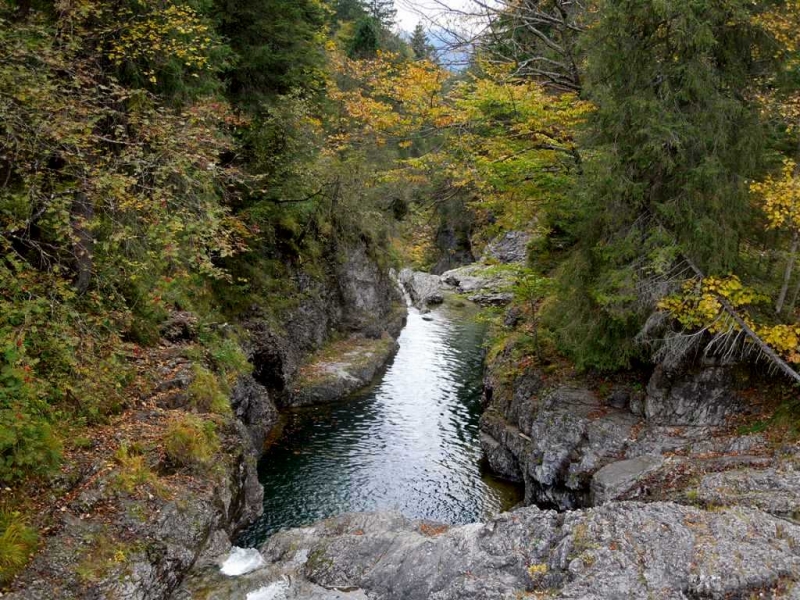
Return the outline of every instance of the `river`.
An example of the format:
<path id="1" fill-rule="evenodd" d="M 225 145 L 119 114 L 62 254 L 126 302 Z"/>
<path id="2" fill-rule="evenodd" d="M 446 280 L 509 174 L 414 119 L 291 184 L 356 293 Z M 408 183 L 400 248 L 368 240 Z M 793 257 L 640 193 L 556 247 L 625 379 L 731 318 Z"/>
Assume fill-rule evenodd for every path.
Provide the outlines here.
<path id="1" fill-rule="evenodd" d="M 236 542 L 241 546 L 257 546 L 278 529 L 300 526 L 345 512 L 396 509 L 408 517 L 424 518 L 451 524 L 482 521 L 521 500 L 519 488 L 494 479 L 482 469 L 479 428 L 483 340 L 486 326 L 471 318 L 470 309 L 444 306 L 426 315 L 410 307 L 408 321 L 398 340 L 400 349 L 373 386 L 339 403 L 287 412 L 282 438 L 268 450 L 259 463 L 259 477 L 265 490 L 263 516 Z"/>

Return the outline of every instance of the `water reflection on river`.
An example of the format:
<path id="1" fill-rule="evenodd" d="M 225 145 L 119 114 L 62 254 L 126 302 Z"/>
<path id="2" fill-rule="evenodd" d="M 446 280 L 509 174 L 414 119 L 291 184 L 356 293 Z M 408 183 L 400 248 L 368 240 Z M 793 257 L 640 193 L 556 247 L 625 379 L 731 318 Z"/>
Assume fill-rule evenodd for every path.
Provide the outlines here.
<path id="1" fill-rule="evenodd" d="M 259 463 L 259 477 L 265 488 L 263 517 L 237 542 L 241 545 L 257 545 L 278 529 L 303 525 L 345 512 L 396 509 L 408 516 L 457 524 L 483 520 L 519 501 L 518 490 L 481 472 L 478 420 L 480 415 L 481 349 L 485 326 L 469 318 L 459 309 L 442 308 L 424 316 L 410 308 L 408 322 L 399 339 L 400 349 L 375 386 L 342 403 L 289 412 L 282 439 L 269 450 Z"/>

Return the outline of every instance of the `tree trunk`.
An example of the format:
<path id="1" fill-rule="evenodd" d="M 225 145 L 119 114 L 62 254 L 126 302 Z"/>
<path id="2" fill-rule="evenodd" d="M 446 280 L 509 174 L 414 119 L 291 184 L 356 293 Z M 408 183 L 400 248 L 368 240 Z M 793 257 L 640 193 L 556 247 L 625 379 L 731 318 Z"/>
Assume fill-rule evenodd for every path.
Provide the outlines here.
<path id="1" fill-rule="evenodd" d="M 781 314 L 791 279 L 793 268 L 796 257 L 798 246 L 800 242 L 800 236 L 797 230 L 793 230 L 792 239 L 789 256 L 784 273 L 783 281 L 778 299 L 776 303 L 776 314 Z"/>
<path id="2" fill-rule="evenodd" d="M 75 288 L 79 294 L 85 293 L 89 288 L 91 280 L 93 264 L 92 249 L 94 241 L 91 232 L 88 227 L 90 221 L 94 215 L 94 208 L 83 193 L 78 193 L 73 201 L 71 208 L 71 224 L 74 236 L 73 251 L 75 274 Z"/>
<path id="3" fill-rule="evenodd" d="M 787 309 L 790 314 L 794 311 L 798 298 L 800 295 L 800 276 L 796 282 L 790 303 Z"/>

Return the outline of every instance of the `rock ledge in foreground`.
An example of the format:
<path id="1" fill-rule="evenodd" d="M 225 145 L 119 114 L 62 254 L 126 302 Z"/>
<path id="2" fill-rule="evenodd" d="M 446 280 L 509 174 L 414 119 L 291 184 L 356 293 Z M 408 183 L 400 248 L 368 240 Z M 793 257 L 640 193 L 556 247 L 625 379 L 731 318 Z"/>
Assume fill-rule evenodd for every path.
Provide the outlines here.
<path id="1" fill-rule="evenodd" d="M 796 598 L 793 591 L 800 577 L 800 527 L 751 508 L 711 511 L 668 503 L 619 503 L 561 514 L 529 507 L 503 514 L 487 523 L 452 527 L 407 519 L 395 513 L 350 514 L 308 527 L 278 533 L 260 549 L 268 564 L 245 578 L 230 580 L 217 575 L 219 569 L 216 565 L 188 580 L 176 598 L 185 600 L 202 588 L 208 600 L 245 596 L 258 589 L 280 586 L 282 598 L 365 598 L 389 600 L 513 599 L 523 597 L 606 599 L 744 598 L 753 597 Z"/>

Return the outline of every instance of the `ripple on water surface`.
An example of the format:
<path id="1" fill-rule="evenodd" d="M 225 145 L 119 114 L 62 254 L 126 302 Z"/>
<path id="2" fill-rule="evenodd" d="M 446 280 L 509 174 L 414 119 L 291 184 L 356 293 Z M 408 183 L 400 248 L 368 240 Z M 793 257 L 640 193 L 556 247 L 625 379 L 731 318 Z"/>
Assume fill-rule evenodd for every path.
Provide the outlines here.
<path id="1" fill-rule="evenodd" d="M 399 338 L 399 351 L 374 387 L 344 402 L 290 412 L 282 439 L 269 450 L 259 463 L 259 477 L 265 488 L 263 516 L 239 539 L 239 545 L 257 545 L 278 529 L 298 526 L 346 512 L 395 509 L 412 518 L 425 518 L 453 524 L 482 520 L 518 501 L 516 487 L 502 484 L 481 473 L 479 434 L 483 325 L 445 308 L 432 312 L 432 320 L 424 320 L 416 309 L 409 310 L 408 322 Z"/>

